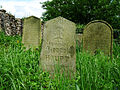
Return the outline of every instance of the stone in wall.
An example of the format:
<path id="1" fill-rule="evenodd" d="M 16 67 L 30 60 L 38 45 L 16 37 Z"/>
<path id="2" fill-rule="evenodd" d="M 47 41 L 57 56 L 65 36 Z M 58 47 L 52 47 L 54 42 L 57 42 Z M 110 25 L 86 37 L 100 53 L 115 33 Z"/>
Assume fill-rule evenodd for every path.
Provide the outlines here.
<path id="1" fill-rule="evenodd" d="M 22 19 L 18 18 L 16 18 L 16 34 L 22 36 L 22 32 L 23 26 L 22 28 L 23 24 Z"/>
<path id="2" fill-rule="evenodd" d="M 10 18 L 9 14 L 4 14 L 4 19 L 3 17 L 4 22 L 4 26 L 5 34 L 9 36 L 12 34 L 11 31 L 12 29 L 10 23 Z"/>
<path id="3" fill-rule="evenodd" d="M 3 21 L 4 18 L 4 14 L 7 12 L 4 10 L 0 10 L 0 28 L 3 29 L 4 29 L 4 19 Z"/>
<path id="4" fill-rule="evenodd" d="M 9 36 L 14 35 L 22 35 L 22 20 L 21 19 L 17 19 L 12 15 L 8 13 L 5 13 L 7 12 L 3 9 L 1 10 L 0 11 L 0 29 L 2 29 L 5 33 L 5 34 Z"/>

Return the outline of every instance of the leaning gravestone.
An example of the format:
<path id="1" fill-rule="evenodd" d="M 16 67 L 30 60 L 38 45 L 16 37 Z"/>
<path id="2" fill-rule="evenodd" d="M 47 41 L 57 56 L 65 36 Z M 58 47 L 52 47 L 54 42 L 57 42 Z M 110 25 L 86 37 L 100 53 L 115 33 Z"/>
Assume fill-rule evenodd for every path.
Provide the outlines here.
<path id="1" fill-rule="evenodd" d="M 42 68 L 44 71 L 48 71 L 51 75 L 54 75 L 56 68 L 57 70 L 57 64 L 60 68 L 59 69 L 61 73 L 61 76 L 64 72 L 64 75 L 69 77 L 70 74 L 70 76 L 74 74 L 76 70 L 76 53 L 75 36 L 75 31 L 76 27 L 74 23 L 62 17 L 57 17 L 57 18 L 50 20 L 45 23 L 43 37 L 43 42 L 41 54 L 40 59 L 41 64 Z M 69 76 L 68 74 L 69 72 Z"/>
<path id="2" fill-rule="evenodd" d="M 40 19 L 34 16 L 29 16 L 31 17 L 25 18 L 23 28 L 23 34 L 22 41 L 24 44 L 24 45 L 27 49 L 32 48 L 38 48 L 38 46 L 39 46 L 41 41 L 39 40 L 41 40 L 40 36 L 41 38 L 40 33 Z"/>
<path id="3" fill-rule="evenodd" d="M 111 26 L 106 22 L 101 20 L 96 20 L 94 21 L 93 21 L 87 24 L 83 32 L 83 48 L 85 51 L 89 51 L 91 54 L 95 54 L 96 53 L 98 49 L 104 52 L 105 55 L 109 55 L 112 56 L 112 51 L 113 35 L 113 30 Z"/>

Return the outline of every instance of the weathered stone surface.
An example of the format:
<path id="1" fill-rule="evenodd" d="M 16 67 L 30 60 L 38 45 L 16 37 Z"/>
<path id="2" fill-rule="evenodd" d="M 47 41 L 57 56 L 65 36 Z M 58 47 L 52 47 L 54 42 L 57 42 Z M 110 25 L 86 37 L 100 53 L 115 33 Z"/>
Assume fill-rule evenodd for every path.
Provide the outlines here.
<path id="1" fill-rule="evenodd" d="M 22 32 L 24 31 L 22 31 L 23 29 L 22 25 L 23 27 L 23 22 L 20 18 L 16 18 L 16 25 L 15 23 L 16 27 L 16 34 L 22 36 Z"/>
<path id="2" fill-rule="evenodd" d="M 24 44 L 24 45 L 27 49 L 32 48 L 38 48 L 40 45 L 40 19 L 34 16 L 29 16 L 31 17 L 25 18 L 23 28 L 23 32 L 22 41 Z"/>
<path id="3" fill-rule="evenodd" d="M 91 54 L 95 54 L 98 49 L 104 52 L 105 55 L 111 55 L 112 57 L 112 50 L 113 34 L 113 30 L 111 26 L 106 22 L 101 20 L 96 20 L 94 21 L 93 21 L 87 24 L 84 30 L 83 35 L 83 48 L 85 51 L 89 51 Z"/>
<path id="4" fill-rule="evenodd" d="M 45 23 L 43 37 L 43 42 L 41 54 L 40 59 L 40 63 L 42 67 L 42 68 L 44 71 L 48 71 L 51 75 L 54 74 L 56 69 L 57 69 L 56 65 L 59 66 L 59 69 L 61 73 L 65 72 L 64 75 L 66 76 L 70 76 L 74 74 L 76 70 L 76 47 L 75 43 L 76 38 L 75 31 L 76 28 L 74 23 L 66 19 L 61 17 L 57 17 L 57 18 L 50 20 Z"/>
<path id="5" fill-rule="evenodd" d="M 82 43 L 83 34 L 76 34 L 76 42 L 77 40 L 76 44 L 78 45 L 79 48 Z"/>
<path id="6" fill-rule="evenodd" d="M 3 9 L 1 10 L 0 11 L 0 29 L 2 29 L 5 33 L 5 34 L 9 36 L 14 35 L 22 35 L 22 20 L 20 19 L 21 20 L 16 19 L 13 15 L 6 13 L 7 12 Z M 18 30 L 18 28 L 19 28 L 19 29 Z"/>

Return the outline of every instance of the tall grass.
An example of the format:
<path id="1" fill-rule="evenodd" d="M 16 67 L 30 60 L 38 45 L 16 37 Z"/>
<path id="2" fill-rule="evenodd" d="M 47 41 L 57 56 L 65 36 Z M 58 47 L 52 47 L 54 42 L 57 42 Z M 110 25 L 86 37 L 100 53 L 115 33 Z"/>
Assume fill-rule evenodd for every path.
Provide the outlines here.
<path id="1" fill-rule="evenodd" d="M 77 51 L 76 60 L 76 70 L 77 68 L 76 74 L 76 78 L 74 79 L 69 80 L 63 77 L 61 78 L 59 78 L 59 74 L 56 74 L 56 75 L 55 79 L 50 78 L 50 76 L 48 72 L 43 72 L 39 67 L 40 48 L 37 50 L 32 50 L 30 49 L 26 51 L 21 42 L 21 37 L 17 36 L 12 37 L 10 36 L 5 36 L 4 33 L 0 33 L 0 90 L 5 90 L 3 89 L 12 90 L 59 90 L 106 90 L 119 90 L 120 88 L 120 47 L 119 45 L 114 43 L 113 52 L 113 57 L 112 61 L 109 57 L 105 56 L 104 55 L 103 53 L 99 52 L 97 55 L 93 56 L 92 56 L 88 53 L 83 52 L 82 49 L 77 47 L 76 53 Z"/>

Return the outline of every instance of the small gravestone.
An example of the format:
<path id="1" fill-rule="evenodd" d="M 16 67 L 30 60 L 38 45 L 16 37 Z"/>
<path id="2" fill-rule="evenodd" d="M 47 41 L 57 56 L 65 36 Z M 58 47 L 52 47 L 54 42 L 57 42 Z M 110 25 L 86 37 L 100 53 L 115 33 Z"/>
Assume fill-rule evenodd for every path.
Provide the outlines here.
<path id="1" fill-rule="evenodd" d="M 82 43 L 82 38 L 83 34 L 76 34 L 76 40 L 77 42 L 76 43 L 78 47 L 80 47 Z"/>
<path id="2" fill-rule="evenodd" d="M 41 39 L 40 36 L 41 38 L 40 32 L 40 28 L 41 30 L 40 25 L 40 19 L 34 16 L 29 16 L 31 17 L 25 18 L 23 28 L 23 32 L 22 41 L 24 44 L 24 45 L 27 49 L 32 48 L 38 48 L 38 46 L 40 46 Z"/>
<path id="3" fill-rule="evenodd" d="M 43 70 L 46 71 L 47 71 L 52 75 L 54 74 L 56 69 L 59 67 L 60 72 L 66 76 L 70 76 L 74 74 L 76 70 L 76 53 L 75 36 L 75 31 L 76 27 L 74 23 L 62 17 L 57 17 L 57 18 L 50 20 L 45 23 L 43 37 L 43 42 L 41 54 L 40 59 L 41 65 Z"/>
<path id="4" fill-rule="evenodd" d="M 101 20 L 97 20 L 93 21 L 87 24 L 84 29 L 83 34 L 83 48 L 85 51 L 89 51 L 91 54 L 96 54 L 97 52 L 97 50 L 102 50 L 100 51 L 104 52 L 105 55 L 109 55 L 112 56 L 112 51 L 113 35 L 113 30 L 111 26 L 106 22 Z"/>

